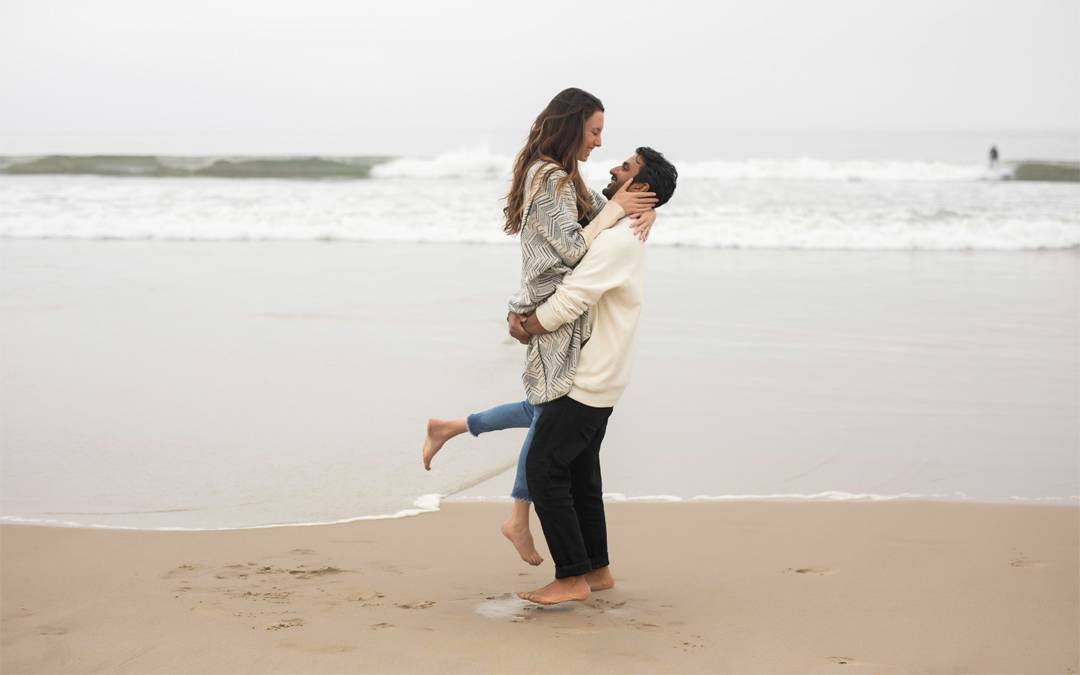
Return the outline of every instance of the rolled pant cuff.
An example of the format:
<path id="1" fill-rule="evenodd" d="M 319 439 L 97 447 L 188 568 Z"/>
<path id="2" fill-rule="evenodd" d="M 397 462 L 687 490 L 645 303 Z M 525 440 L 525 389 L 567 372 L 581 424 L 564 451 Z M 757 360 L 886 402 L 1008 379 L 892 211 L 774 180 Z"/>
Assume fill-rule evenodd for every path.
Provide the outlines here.
<path id="1" fill-rule="evenodd" d="M 610 563 L 608 558 L 605 554 L 605 556 L 598 558 L 591 559 L 591 569 L 596 570 L 608 566 Z"/>
<path id="2" fill-rule="evenodd" d="M 584 562 L 576 563 L 571 565 L 561 566 L 557 566 L 555 576 L 558 579 L 575 576 L 579 576 L 585 574 L 593 569 L 592 564 L 589 560 Z"/>

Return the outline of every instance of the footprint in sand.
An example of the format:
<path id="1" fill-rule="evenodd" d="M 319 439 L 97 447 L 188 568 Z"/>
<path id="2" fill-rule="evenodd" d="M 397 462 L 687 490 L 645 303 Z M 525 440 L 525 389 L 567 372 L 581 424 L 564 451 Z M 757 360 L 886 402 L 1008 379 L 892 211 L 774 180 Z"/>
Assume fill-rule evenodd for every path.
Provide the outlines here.
<path id="1" fill-rule="evenodd" d="M 243 592 L 227 592 L 226 595 L 235 598 L 254 600 L 260 600 L 278 604 L 287 603 L 293 591 L 269 591 L 265 592 L 245 591 Z"/>
<path id="2" fill-rule="evenodd" d="M 601 598 L 589 599 L 585 604 L 592 607 L 605 608 L 618 608 L 623 606 L 627 603 L 625 600 L 616 602 L 610 601 Z"/>
<path id="3" fill-rule="evenodd" d="M 297 548 L 289 551 L 291 553 L 302 555 L 311 555 L 315 553 L 315 551 L 311 549 L 301 548 Z"/>
<path id="4" fill-rule="evenodd" d="M 233 574 L 227 573 L 219 573 L 214 575 L 214 578 L 219 579 L 230 579 L 234 578 L 245 579 L 248 575 L 244 573 Z"/>
<path id="5" fill-rule="evenodd" d="M 1018 568 L 1037 569 L 1048 567 L 1049 563 L 1046 561 L 1036 560 L 1032 560 L 1024 558 L 1019 558 L 1009 562 L 1010 566 Z"/>
<path id="6" fill-rule="evenodd" d="M 805 575 L 822 576 L 832 575 L 838 573 L 837 569 L 825 567 L 803 567 L 801 568 L 788 568 L 782 571 L 784 574 L 793 573 Z"/>
<path id="7" fill-rule="evenodd" d="M 826 658 L 830 661 L 838 665 L 855 665 L 855 660 L 853 657 L 843 656 L 831 656 Z"/>
<path id="8" fill-rule="evenodd" d="M 159 575 L 159 578 L 164 579 L 169 579 L 196 571 L 201 567 L 194 564 L 186 563 L 178 566 Z"/>
<path id="9" fill-rule="evenodd" d="M 433 601 L 425 600 L 409 603 L 400 603 L 395 605 L 399 608 L 406 609 L 427 609 L 437 604 Z"/>
<path id="10" fill-rule="evenodd" d="M 617 610 L 626 605 L 626 601 L 613 602 L 599 598 L 591 598 L 584 603 L 584 604 L 592 609 L 598 610 L 602 613 L 610 612 L 615 613 L 622 613 Z"/>
<path id="11" fill-rule="evenodd" d="M 694 649 L 703 647 L 703 643 L 700 639 L 701 636 L 693 636 L 693 639 L 687 640 L 680 640 L 676 647 L 685 652 L 688 652 Z"/>
<path id="12" fill-rule="evenodd" d="M 302 618 L 289 618 L 281 621 L 275 624 L 266 627 L 266 630 L 277 630 L 302 626 L 306 623 Z"/>
<path id="13" fill-rule="evenodd" d="M 368 607 L 372 606 L 376 607 L 381 606 L 381 600 L 386 596 L 379 592 L 375 592 L 365 593 L 361 592 L 359 593 L 353 593 L 346 596 L 346 601 L 356 602 L 360 602 L 362 606 Z"/>
<path id="14" fill-rule="evenodd" d="M 342 573 L 345 571 L 335 567 L 327 566 L 322 568 L 309 570 L 301 569 L 304 565 L 301 565 L 296 569 L 287 570 L 288 573 L 299 579 L 304 579 Z"/>
<path id="15" fill-rule="evenodd" d="M 230 578 L 236 578 L 245 579 L 252 573 L 256 573 L 256 563 L 235 563 L 223 565 L 225 571 L 215 574 L 215 578 L 221 579 Z"/>
<path id="16" fill-rule="evenodd" d="M 383 622 L 370 625 L 370 629 L 374 630 L 378 630 L 391 629 L 396 628 L 396 625 L 390 623 Z"/>

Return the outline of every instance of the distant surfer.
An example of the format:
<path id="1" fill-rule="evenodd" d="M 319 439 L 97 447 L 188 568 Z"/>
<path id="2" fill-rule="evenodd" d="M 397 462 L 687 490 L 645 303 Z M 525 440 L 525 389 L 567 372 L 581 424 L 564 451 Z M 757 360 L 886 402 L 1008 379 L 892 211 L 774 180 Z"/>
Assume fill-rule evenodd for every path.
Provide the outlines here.
<path id="1" fill-rule="evenodd" d="M 989 164 L 990 168 L 994 168 L 998 165 L 999 153 L 995 144 L 989 149 Z"/>

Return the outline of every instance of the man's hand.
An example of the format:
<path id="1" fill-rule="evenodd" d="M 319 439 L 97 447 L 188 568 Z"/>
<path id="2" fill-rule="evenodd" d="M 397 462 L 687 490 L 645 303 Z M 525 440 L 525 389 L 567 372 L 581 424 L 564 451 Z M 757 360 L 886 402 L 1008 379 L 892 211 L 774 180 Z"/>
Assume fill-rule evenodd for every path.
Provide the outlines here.
<path id="1" fill-rule="evenodd" d="M 647 241 L 648 236 L 652 226 L 656 218 L 655 210 L 650 209 L 638 215 L 630 216 L 630 228 L 635 235 L 643 242 Z"/>
<path id="2" fill-rule="evenodd" d="M 535 313 L 524 316 L 523 329 L 531 336 L 541 335 L 550 332 L 544 328 L 537 318 Z"/>
<path id="3" fill-rule="evenodd" d="M 528 345 L 532 336 L 524 329 L 525 315 L 516 314 L 511 312 L 507 316 L 510 335 L 522 344 Z"/>

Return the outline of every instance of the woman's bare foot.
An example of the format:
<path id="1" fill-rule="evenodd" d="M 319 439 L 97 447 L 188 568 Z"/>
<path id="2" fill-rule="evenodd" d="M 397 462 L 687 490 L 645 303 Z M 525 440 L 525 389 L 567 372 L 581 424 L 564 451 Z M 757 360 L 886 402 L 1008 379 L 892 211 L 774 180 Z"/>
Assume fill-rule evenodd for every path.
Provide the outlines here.
<path id="1" fill-rule="evenodd" d="M 556 580 L 544 587 L 533 591 L 517 593 L 519 598 L 541 605 L 553 605 L 568 601 L 582 601 L 588 598 L 590 593 L 589 586 L 583 575 Z"/>
<path id="2" fill-rule="evenodd" d="M 427 429 L 427 434 L 423 448 L 423 462 L 426 470 L 430 470 L 430 464 L 435 455 L 449 439 L 467 431 L 467 425 L 465 419 L 451 420 L 441 420 L 432 418 L 428 420 Z"/>
<path id="3" fill-rule="evenodd" d="M 522 524 L 511 519 L 503 523 L 500 529 L 501 533 L 512 543 L 522 559 L 531 565 L 538 566 L 544 561 L 535 548 L 534 542 L 527 520 Z"/>
<path id="4" fill-rule="evenodd" d="M 589 586 L 591 591 L 599 591 L 608 590 L 614 587 L 615 581 L 610 571 L 610 566 L 605 566 L 591 571 L 583 575 Z"/>

